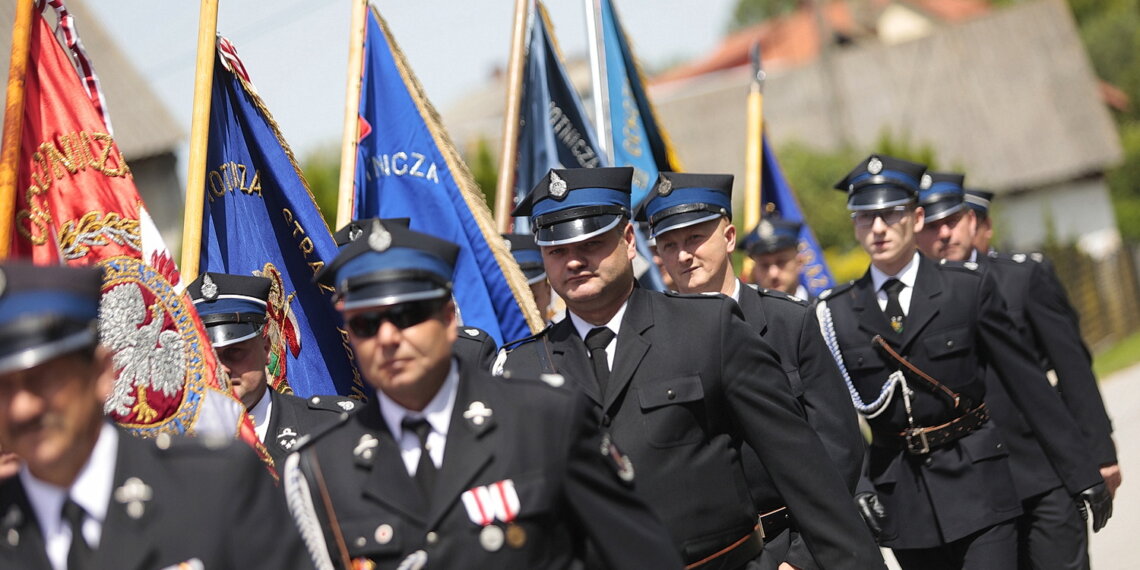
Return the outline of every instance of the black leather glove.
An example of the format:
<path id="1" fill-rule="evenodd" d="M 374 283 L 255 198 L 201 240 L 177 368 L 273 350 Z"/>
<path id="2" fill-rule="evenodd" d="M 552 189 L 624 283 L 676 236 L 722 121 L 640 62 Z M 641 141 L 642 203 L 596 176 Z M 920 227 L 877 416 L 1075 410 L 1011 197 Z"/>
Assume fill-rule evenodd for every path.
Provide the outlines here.
<path id="1" fill-rule="evenodd" d="M 887 515 L 884 507 L 875 493 L 869 492 L 856 493 L 854 498 L 857 508 L 867 525 L 876 541 L 880 540 L 883 530 L 883 525 Z"/>
<path id="2" fill-rule="evenodd" d="M 1112 516 L 1113 506 L 1113 500 L 1105 484 L 1101 482 L 1081 492 L 1077 498 L 1077 505 L 1083 519 L 1087 521 L 1089 517 L 1088 511 L 1092 510 L 1092 527 L 1094 532 L 1101 530 Z"/>

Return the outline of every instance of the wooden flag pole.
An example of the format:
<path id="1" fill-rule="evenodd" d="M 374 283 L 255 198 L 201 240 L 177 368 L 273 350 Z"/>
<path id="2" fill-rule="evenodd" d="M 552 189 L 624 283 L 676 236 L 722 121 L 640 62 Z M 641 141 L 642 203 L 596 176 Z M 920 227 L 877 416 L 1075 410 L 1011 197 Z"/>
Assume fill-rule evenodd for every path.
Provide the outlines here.
<path id="1" fill-rule="evenodd" d="M 352 220 L 354 216 L 355 191 L 354 187 L 356 163 L 360 135 L 359 126 L 359 106 L 362 87 L 364 47 L 368 13 L 369 0 L 354 0 L 353 4 L 350 27 L 350 37 L 342 144 L 335 229 L 342 227 Z"/>
<path id="2" fill-rule="evenodd" d="M 19 0 L 16 7 L 15 20 L 13 25 L 9 79 L 7 85 L 2 140 L 0 144 L 0 261 L 9 256 L 14 221 L 18 171 L 23 122 L 26 81 L 30 52 L 31 33 L 33 22 L 35 0 Z"/>
<path id="3" fill-rule="evenodd" d="M 514 202 L 514 188 L 515 184 L 520 111 L 522 94 L 523 56 L 526 32 L 526 24 L 530 0 L 516 0 L 515 5 L 510 51 L 508 61 L 506 104 L 504 114 L 501 147 L 499 161 L 499 174 L 496 192 L 495 211 L 495 220 L 501 234 L 511 230 L 511 212 Z"/>
<path id="4" fill-rule="evenodd" d="M 203 224 L 207 156 L 213 72 L 216 48 L 218 0 L 201 0 L 191 132 L 188 167 L 180 273 L 184 283 L 189 283 L 198 277 L 201 250 L 201 232 Z"/>
<path id="5" fill-rule="evenodd" d="M 765 75 L 761 62 L 759 42 L 752 49 L 753 76 L 747 101 L 747 123 L 744 218 L 744 225 L 742 231 L 745 235 L 760 223 L 762 208 L 763 131 L 763 91 Z M 743 262 L 741 272 L 746 281 L 751 281 L 752 260 L 747 256 Z"/>

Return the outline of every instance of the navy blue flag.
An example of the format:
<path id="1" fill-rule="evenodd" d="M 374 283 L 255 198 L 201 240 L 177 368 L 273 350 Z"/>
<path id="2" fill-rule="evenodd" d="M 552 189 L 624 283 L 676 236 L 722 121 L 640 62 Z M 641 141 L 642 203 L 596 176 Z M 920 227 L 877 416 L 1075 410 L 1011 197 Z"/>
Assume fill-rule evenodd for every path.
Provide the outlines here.
<path id="1" fill-rule="evenodd" d="M 798 249 L 806 261 L 801 274 L 801 282 L 812 296 L 818 296 L 823 290 L 834 287 L 834 280 L 827 266 L 821 249 L 811 229 L 804 218 L 793 191 L 783 174 L 779 164 L 765 136 L 763 140 L 762 198 L 767 204 L 764 209 L 765 213 L 772 211 L 777 212 L 782 219 L 802 223 L 800 232 Z"/>
<path id="2" fill-rule="evenodd" d="M 609 166 L 607 158 L 601 151 L 595 133 L 587 118 L 581 101 L 568 76 L 555 48 L 545 10 L 539 3 L 529 31 L 529 43 L 523 81 L 522 115 L 517 159 L 516 202 L 528 193 L 551 168 L 590 168 Z M 652 259 L 644 235 L 636 226 L 638 252 L 644 261 L 638 264 L 643 268 L 642 284 L 651 289 L 664 290 L 657 266 L 645 260 Z M 527 218 L 515 218 L 515 231 L 522 234 L 530 230 Z M 633 204 L 637 203 L 638 188 L 635 184 Z M 644 196 L 645 190 L 641 188 L 640 195 Z"/>
<path id="3" fill-rule="evenodd" d="M 608 166 L 607 158 L 600 152 L 595 133 L 588 120 L 581 102 L 559 58 L 552 41 L 545 12 L 541 7 L 530 21 L 529 41 L 523 79 L 523 94 L 520 110 L 521 115 L 516 174 L 516 203 L 529 192 L 551 168 L 591 168 Z M 514 232 L 525 233 L 530 231 L 528 218 L 522 217 L 515 220 Z"/>
<path id="4" fill-rule="evenodd" d="M 352 360 L 352 354 L 338 314 L 331 301 L 331 291 L 311 283 L 315 273 L 338 251 L 293 155 L 264 104 L 252 86 L 230 43 L 220 38 L 213 80 L 200 271 L 263 276 L 273 280 L 267 328 L 272 348 L 269 370 L 275 390 L 288 387 L 301 398 L 317 394 L 365 395 L 364 386 Z"/>
<path id="5" fill-rule="evenodd" d="M 410 228 L 459 244 L 460 251 L 455 270 L 453 292 L 463 324 L 484 329 L 499 343 L 526 337 L 543 325 L 524 277 L 496 229 L 484 198 L 443 129 L 437 115 L 380 16 L 373 10 L 370 15 L 365 38 L 363 80 L 360 102 L 361 135 L 356 162 L 354 217 L 410 218 Z"/>

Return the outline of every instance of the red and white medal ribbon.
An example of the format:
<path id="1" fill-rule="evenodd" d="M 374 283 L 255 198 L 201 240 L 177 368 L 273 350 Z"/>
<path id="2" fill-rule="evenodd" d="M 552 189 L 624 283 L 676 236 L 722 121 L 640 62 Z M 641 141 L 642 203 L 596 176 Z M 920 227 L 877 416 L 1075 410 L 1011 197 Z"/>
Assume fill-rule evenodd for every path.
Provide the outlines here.
<path id="1" fill-rule="evenodd" d="M 479 526 L 487 526 L 496 520 L 506 523 L 512 522 L 517 516 L 520 506 L 519 499 L 512 480 L 508 479 L 485 486 L 476 487 L 464 492 L 460 497 L 467 511 L 470 520 Z"/>

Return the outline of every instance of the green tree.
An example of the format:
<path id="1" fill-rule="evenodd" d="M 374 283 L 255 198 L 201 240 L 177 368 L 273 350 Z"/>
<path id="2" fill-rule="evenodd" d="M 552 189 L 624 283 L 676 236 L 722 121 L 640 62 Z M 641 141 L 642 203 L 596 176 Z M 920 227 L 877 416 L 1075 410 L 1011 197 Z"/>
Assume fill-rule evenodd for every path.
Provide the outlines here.
<path id="1" fill-rule="evenodd" d="M 729 31 L 735 31 L 787 13 L 793 11 L 801 2 L 811 0 L 738 0 L 729 23 Z"/>
<path id="2" fill-rule="evenodd" d="M 340 162 L 339 148 L 331 147 L 310 152 L 301 161 L 301 165 L 310 189 L 325 221 L 331 229 L 335 231 L 336 214 L 338 193 Z"/>
<path id="3" fill-rule="evenodd" d="M 832 187 L 840 180 L 863 158 L 859 153 L 849 150 L 834 152 L 819 151 L 798 142 L 792 142 L 781 146 L 776 151 L 781 168 L 796 196 L 806 221 L 813 231 L 822 248 L 827 249 L 837 248 L 844 251 L 856 246 L 851 227 L 844 194 Z"/>
<path id="4" fill-rule="evenodd" d="M 465 159 L 476 183 L 482 191 L 490 209 L 494 211 L 498 177 L 498 166 L 494 155 L 491 150 L 490 144 L 486 139 L 480 138 L 475 142 L 473 151 L 470 157 Z"/>

